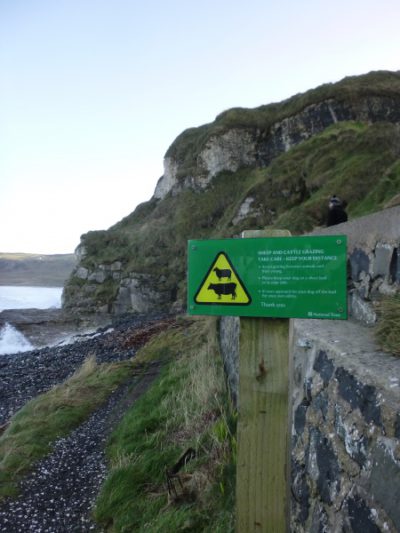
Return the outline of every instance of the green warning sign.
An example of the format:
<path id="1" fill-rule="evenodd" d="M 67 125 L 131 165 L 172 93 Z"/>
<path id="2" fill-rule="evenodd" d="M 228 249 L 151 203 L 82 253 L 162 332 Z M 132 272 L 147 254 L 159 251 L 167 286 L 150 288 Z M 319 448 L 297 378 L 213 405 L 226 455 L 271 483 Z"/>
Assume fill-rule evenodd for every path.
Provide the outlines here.
<path id="1" fill-rule="evenodd" d="M 212 240 L 193 240 L 188 242 L 188 298 L 187 305 L 188 313 L 192 315 L 215 315 L 261 317 L 347 319 L 347 246 L 346 235 L 336 236 L 315 236 L 259 238 Z"/>
<path id="2" fill-rule="evenodd" d="M 212 263 L 193 300 L 198 304 L 207 304 L 234 305 L 250 305 L 251 299 L 244 285 L 228 257 L 224 252 L 219 252 Z"/>

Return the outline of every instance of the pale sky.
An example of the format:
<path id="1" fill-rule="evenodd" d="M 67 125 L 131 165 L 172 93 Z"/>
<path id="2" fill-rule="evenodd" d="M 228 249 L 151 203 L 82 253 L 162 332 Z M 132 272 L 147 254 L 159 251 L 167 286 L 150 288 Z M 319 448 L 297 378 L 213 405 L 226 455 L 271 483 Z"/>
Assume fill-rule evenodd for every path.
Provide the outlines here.
<path id="1" fill-rule="evenodd" d="M 79 243 L 80 235 L 91 230 L 106 229 L 133 211 L 136 205 L 151 198 L 158 179 L 163 174 L 163 157 L 169 146 L 184 129 L 210 122 L 222 111 L 234 106 L 253 107 L 279 101 L 327 82 L 337 82 L 345 76 L 363 74 L 373 70 L 400 70 L 400 2 L 396 0 L 329 0 L 204 0 L 200 2 L 137 0 L 0 0 L 0 252 L 71 253 Z"/>

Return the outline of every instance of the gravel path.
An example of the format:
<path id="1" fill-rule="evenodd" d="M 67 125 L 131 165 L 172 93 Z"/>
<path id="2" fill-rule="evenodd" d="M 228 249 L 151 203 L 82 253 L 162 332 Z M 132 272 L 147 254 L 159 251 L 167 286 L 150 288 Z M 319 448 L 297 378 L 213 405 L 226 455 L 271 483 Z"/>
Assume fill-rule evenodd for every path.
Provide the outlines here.
<path id="1" fill-rule="evenodd" d="M 159 364 L 155 363 L 140 377 L 136 377 L 116 390 L 104 405 L 97 410 L 82 424 L 67 436 L 56 441 L 50 454 L 36 464 L 32 473 L 23 479 L 20 485 L 20 495 L 15 499 L 8 499 L 0 503 L 0 533 L 7 533 L 60 533 L 100 531 L 90 517 L 91 509 L 106 475 L 106 464 L 104 450 L 106 440 L 125 411 L 149 386 L 159 371 Z M 129 319 L 114 325 L 113 331 L 99 331 L 96 336 L 82 337 L 80 341 L 70 345 L 43 349 L 21 354 L 0 357 L 0 425 L 8 420 L 10 416 L 30 399 L 63 381 L 77 369 L 88 355 L 94 354 L 100 363 L 131 358 L 141 346 L 155 333 L 171 326 L 175 320 L 170 318 L 142 316 Z"/>
<path id="2" fill-rule="evenodd" d="M 9 499 L 0 505 L 0 531 L 6 533 L 59 533 L 101 531 L 91 519 L 90 515 L 92 507 L 107 472 L 104 449 L 106 440 L 128 406 L 134 402 L 147 388 L 158 374 L 160 366 L 156 363 L 142 378 L 124 385 L 111 395 L 107 403 L 91 415 L 89 419 L 82 424 L 68 436 L 56 441 L 50 454 L 36 465 L 34 472 L 23 480 L 20 486 L 22 494 L 16 499 Z M 123 404 L 123 409 L 118 408 Z"/>

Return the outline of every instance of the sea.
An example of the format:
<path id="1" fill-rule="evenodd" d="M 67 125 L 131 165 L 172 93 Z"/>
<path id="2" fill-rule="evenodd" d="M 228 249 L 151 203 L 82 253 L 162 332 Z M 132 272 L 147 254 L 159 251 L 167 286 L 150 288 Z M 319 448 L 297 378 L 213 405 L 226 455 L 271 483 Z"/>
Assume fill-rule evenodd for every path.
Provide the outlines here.
<path id="1" fill-rule="evenodd" d="M 39 309 L 60 308 L 61 304 L 62 287 L 55 287 L 55 288 L 41 287 L 4 286 L 0 286 L 0 312 L 7 309 L 22 309 L 35 308 Z M 34 347 L 23 334 L 8 323 L 0 328 L 0 355 L 9 354 L 32 350 Z"/>

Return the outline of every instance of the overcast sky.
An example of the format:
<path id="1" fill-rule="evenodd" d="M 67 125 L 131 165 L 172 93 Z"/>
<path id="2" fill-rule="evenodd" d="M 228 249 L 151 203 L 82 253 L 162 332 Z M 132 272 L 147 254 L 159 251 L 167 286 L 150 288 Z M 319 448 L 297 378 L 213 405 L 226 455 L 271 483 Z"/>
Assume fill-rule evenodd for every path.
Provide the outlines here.
<path id="1" fill-rule="evenodd" d="M 79 243 L 80 235 L 91 230 L 107 228 L 134 210 L 137 204 L 150 199 L 158 179 L 163 174 L 163 157 L 169 146 L 184 129 L 213 121 L 217 113 L 234 106 L 252 107 L 278 101 L 322 84 L 375 70 L 399 70 L 400 44 L 400 2 L 396 0 L 338 0 L 334 2 L 321 0 L 204 0 L 200 2 L 137 0 L 0 0 L 0 252 L 71 253 Z"/>

